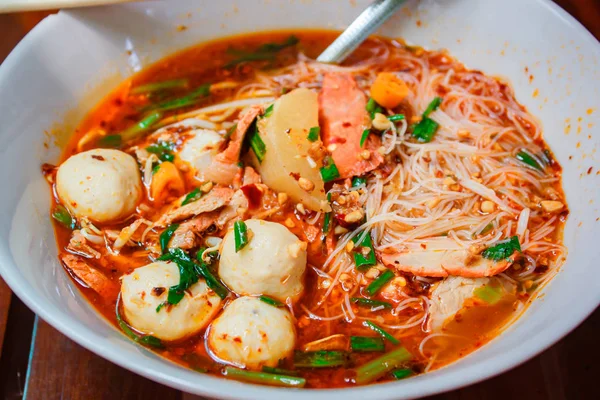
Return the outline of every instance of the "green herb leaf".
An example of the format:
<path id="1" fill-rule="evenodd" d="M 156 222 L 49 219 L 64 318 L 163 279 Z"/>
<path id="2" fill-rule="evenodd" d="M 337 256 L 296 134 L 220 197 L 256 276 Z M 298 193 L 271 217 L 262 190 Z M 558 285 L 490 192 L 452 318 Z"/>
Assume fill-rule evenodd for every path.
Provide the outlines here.
<path id="1" fill-rule="evenodd" d="M 310 142 L 314 142 L 318 140 L 319 140 L 320 134 L 320 128 L 317 126 L 310 128 L 307 138 Z"/>
<path id="2" fill-rule="evenodd" d="M 391 303 L 386 302 L 372 299 L 360 298 L 354 297 L 350 299 L 354 304 L 355 302 L 358 306 L 367 307 L 368 307 L 372 309 L 381 307 L 385 309 L 391 309 L 392 307 Z"/>
<path id="3" fill-rule="evenodd" d="M 66 228 L 70 230 L 74 230 L 76 226 L 76 222 L 74 218 L 73 219 L 68 211 L 65 207 L 61 205 L 57 205 L 53 210 L 51 215 L 59 223 Z"/>
<path id="4" fill-rule="evenodd" d="M 382 113 L 383 109 L 373 98 L 369 98 L 369 99 L 366 105 L 366 110 L 369 114 L 371 119 L 374 119 L 376 113 Z"/>
<path id="5" fill-rule="evenodd" d="M 294 351 L 294 366 L 298 368 L 328 368 L 346 365 L 348 361 L 348 355 L 346 352 L 336 351 L 320 351 L 310 352 Z"/>
<path id="6" fill-rule="evenodd" d="M 421 142 L 425 142 L 426 143 L 432 140 L 434 135 L 439 127 L 439 124 L 433 120 L 427 117 L 423 117 L 423 119 L 414 127 L 412 135 Z"/>
<path id="7" fill-rule="evenodd" d="M 154 165 L 152 169 L 152 173 L 153 175 L 158 172 L 158 171 L 160 168 L 161 164 L 158 164 L 158 163 Z"/>
<path id="8" fill-rule="evenodd" d="M 323 233 L 327 234 L 329 231 L 331 224 L 332 212 L 327 212 L 324 217 L 323 227 L 322 229 Z M 330 204 L 331 200 L 331 193 L 328 193 L 327 196 L 327 200 Z"/>
<path id="9" fill-rule="evenodd" d="M 393 279 L 395 275 L 392 271 L 388 269 L 379 276 L 372 282 L 367 286 L 366 291 L 369 296 L 373 296 L 386 285 L 389 281 Z"/>
<path id="10" fill-rule="evenodd" d="M 270 305 L 277 307 L 285 307 L 285 304 L 280 301 L 270 297 L 268 296 L 262 295 L 258 298 L 262 301 Z"/>
<path id="11" fill-rule="evenodd" d="M 405 369 L 398 369 L 391 372 L 391 374 L 396 380 L 400 380 L 408 377 L 414 374 L 412 370 L 408 368 L 403 368 Z"/>
<path id="12" fill-rule="evenodd" d="M 352 351 L 360 352 L 364 352 L 385 351 L 385 346 L 383 338 L 377 337 L 370 337 L 354 336 L 350 336 L 350 344 Z"/>
<path id="13" fill-rule="evenodd" d="M 441 97 L 435 97 L 430 103 L 422 115 L 424 118 L 427 117 L 441 105 L 443 100 Z"/>
<path id="14" fill-rule="evenodd" d="M 390 371 L 399 367 L 404 363 L 412 359 L 412 354 L 408 350 L 403 347 L 399 347 L 369 362 L 354 370 L 356 374 L 356 383 L 361 385 L 370 383 L 375 381 L 382 377 Z"/>
<path id="15" fill-rule="evenodd" d="M 202 197 L 204 193 L 199 189 L 201 188 L 195 188 L 195 189 L 188 193 L 184 199 L 181 204 L 181 206 L 194 202 L 198 200 Z"/>
<path id="16" fill-rule="evenodd" d="M 368 184 L 367 183 L 367 179 L 364 177 L 360 177 L 356 176 L 355 178 L 354 176 L 351 182 L 353 188 L 359 187 L 359 186 Z"/>
<path id="17" fill-rule="evenodd" d="M 117 322 L 122 331 L 130 338 L 136 342 L 146 346 L 148 346 L 160 349 L 164 347 L 160 339 L 150 335 L 142 336 L 138 336 L 129 326 L 123 319 L 120 314 L 119 307 L 120 301 L 120 297 L 116 304 L 115 310 Z"/>
<path id="18" fill-rule="evenodd" d="M 490 259 L 496 261 L 507 259 L 516 251 L 521 252 L 521 249 L 518 236 L 515 235 L 509 239 L 501 241 L 485 250 L 480 254 L 485 258 Z"/>
<path id="19" fill-rule="evenodd" d="M 274 61 L 276 53 L 286 48 L 291 47 L 297 44 L 300 40 L 295 36 L 291 35 L 283 43 L 266 43 L 257 48 L 254 52 L 249 52 L 232 49 L 226 50 L 229 54 L 237 57 L 223 66 L 226 68 L 230 68 L 244 62 L 259 61 Z"/>
<path id="20" fill-rule="evenodd" d="M 360 233 L 351 240 L 355 243 L 353 251 L 354 260 L 357 270 L 362 272 L 368 270 L 370 266 L 376 265 L 376 258 L 374 249 L 370 233 L 363 235 L 363 233 Z M 362 247 L 368 248 L 369 252 L 366 256 L 361 253 Z M 360 242 L 357 241 L 362 237 L 360 236 L 364 236 Z"/>
<path id="21" fill-rule="evenodd" d="M 178 229 L 179 225 L 180 224 L 171 224 L 173 225 L 168 226 L 161 234 L 159 238 L 162 253 L 163 253 L 167 252 L 168 246 L 169 243 L 176 230 Z"/>
<path id="22" fill-rule="evenodd" d="M 174 155 L 172 151 L 174 147 L 173 143 L 160 141 L 156 144 L 151 145 L 145 148 L 150 153 L 156 154 L 161 161 L 167 161 L 172 162 L 174 159 Z"/>
<path id="23" fill-rule="evenodd" d="M 126 141 L 134 139 L 138 137 L 142 133 L 149 129 L 163 117 L 163 114 L 160 112 L 153 112 L 145 117 L 137 123 L 131 126 L 122 132 L 121 131 L 122 140 Z"/>
<path id="24" fill-rule="evenodd" d="M 243 249 L 247 245 L 249 241 L 247 229 L 245 222 L 241 220 L 237 220 L 234 224 L 234 231 L 235 249 L 236 253 Z"/>
<path id="25" fill-rule="evenodd" d="M 541 171 L 543 170 L 543 167 L 538 163 L 534 157 L 525 151 L 521 149 L 516 155 L 517 160 L 518 160 L 535 169 Z"/>
<path id="26" fill-rule="evenodd" d="M 287 369 L 270 367 L 268 366 L 263 366 L 261 371 L 268 373 L 284 375 L 291 376 L 298 376 L 300 372 L 296 371 Z"/>
<path id="27" fill-rule="evenodd" d="M 249 128 L 249 132 L 247 140 L 257 159 L 261 164 L 264 159 L 266 152 L 266 146 L 264 142 L 260 137 L 258 127 L 255 121 Z"/>
<path id="28" fill-rule="evenodd" d="M 395 345 L 401 344 L 400 343 L 400 341 L 373 322 L 368 320 L 363 322 L 363 325 L 371 329 L 379 334 L 391 343 Z"/>
<path id="29" fill-rule="evenodd" d="M 268 373 L 264 372 L 250 371 L 232 367 L 225 367 L 225 376 L 238 380 L 253 383 L 258 383 L 258 384 L 275 386 L 297 388 L 301 388 L 305 386 L 306 382 L 305 378 L 294 376 L 289 376 L 285 375 Z"/>
<path id="30" fill-rule="evenodd" d="M 176 79 L 167 81 L 149 83 L 134 87 L 130 91 L 131 94 L 140 94 L 162 90 L 169 89 L 177 89 L 186 88 L 189 84 L 189 79 Z"/>
<path id="31" fill-rule="evenodd" d="M 369 129 L 365 129 L 362 134 L 361 136 L 360 143 L 359 143 L 361 148 L 363 147 L 370 133 L 370 131 Z"/>
<path id="32" fill-rule="evenodd" d="M 113 135 L 108 135 L 100 137 L 96 142 L 98 147 L 107 148 L 117 148 L 121 147 L 122 143 L 122 136 L 118 134 L 111 134 Z"/>
<path id="33" fill-rule="evenodd" d="M 266 108 L 262 117 L 262 118 L 266 118 L 270 116 L 271 116 L 272 112 L 273 112 L 274 104 L 271 104 Z"/>
<path id="34" fill-rule="evenodd" d="M 320 168 L 320 173 L 322 178 L 325 183 L 333 181 L 339 178 L 340 176 L 339 172 L 336 165 L 331 157 L 326 157 L 324 161 L 324 166 Z"/>
<path id="35" fill-rule="evenodd" d="M 395 114 L 387 117 L 389 121 L 394 122 L 400 121 L 405 119 L 405 116 L 402 114 Z"/>
<path id="36" fill-rule="evenodd" d="M 488 284 L 481 287 L 475 289 L 473 292 L 476 297 L 482 300 L 491 305 L 495 304 L 500 301 L 503 296 L 503 289 L 499 286 L 493 286 Z"/>
<path id="37" fill-rule="evenodd" d="M 144 108 L 143 111 L 154 110 L 158 110 L 163 111 L 172 110 L 189 106 L 193 105 L 204 99 L 210 95 L 210 84 L 203 84 L 195 90 L 187 95 L 186 96 L 170 100 L 155 104 L 152 104 Z"/>

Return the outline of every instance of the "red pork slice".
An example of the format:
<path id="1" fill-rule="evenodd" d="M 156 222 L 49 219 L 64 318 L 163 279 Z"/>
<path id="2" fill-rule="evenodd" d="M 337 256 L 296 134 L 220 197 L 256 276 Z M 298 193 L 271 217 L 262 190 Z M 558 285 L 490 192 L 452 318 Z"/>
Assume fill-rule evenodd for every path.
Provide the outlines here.
<path id="1" fill-rule="evenodd" d="M 67 254 L 62 256 L 61 259 L 64 264 L 71 274 L 84 284 L 96 292 L 105 299 L 111 299 L 116 296 L 119 290 L 118 284 L 110 279 L 97 269 L 90 265 L 79 256 Z"/>
<path id="2" fill-rule="evenodd" d="M 377 151 L 381 145 L 381 141 L 376 135 L 370 135 L 361 149 L 360 143 L 361 137 L 368 120 L 368 115 L 366 111 L 366 98 L 364 94 L 359 88 L 351 75 L 344 73 L 329 73 L 324 76 L 321 92 L 319 96 L 319 105 L 320 121 L 323 143 L 328 147 L 333 144 L 336 146 L 332 153 L 333 160 L 339 171 L 341 178 L 347 178 L 364 174 L 378 167 L 383 161 L 382 155 Z M 359 156 L 363 150 L 370 150 L 370 158 L 365 160 Z"/>

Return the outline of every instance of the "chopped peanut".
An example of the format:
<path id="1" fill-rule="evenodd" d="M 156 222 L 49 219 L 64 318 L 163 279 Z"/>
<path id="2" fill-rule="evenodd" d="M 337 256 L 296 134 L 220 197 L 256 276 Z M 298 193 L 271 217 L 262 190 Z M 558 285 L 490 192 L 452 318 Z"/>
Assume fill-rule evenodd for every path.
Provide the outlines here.
<path id="1" fill-rule="evenodd" d="M 304 215 L 305 213 L 306 215 L 306 210 L 303 204 L 302 203 L 298 203 L 296 206 L 296 210 L 300 213 Z"/>
<path id="2" fill-rule="evenodd" d="M 294 228 L 296 225 L 292 219 L 291 218 L 287 218 L 284 222 L 284 225 L 289 228 Z"/>
<path id="3" fill-rule="evenodd" d="M 204 183 L 200 188 L 203 193 L 207 193 L 211 191 L 214 185 L 212 181 L 207 181 L 209 182 Z"/>
<path id="4" fill-rule="evenodd" d="M 288 199 L 288 197 L 287 193 L 285 193 L 281 192 L 280 194 L 279 192 L 277 196 L 278 202 L 281 206 L 282 205 L 286 203 Z"/>
<path id="5" fill-rule="evenodd" d="M 346 246 L 346 250 L 347 252 L 351 252 L 352 251 L 354 247 L 354 243 L 353 241 L 349 241 Z"/>
<path id="6" fill-rule="evenodd" d="M 335 227 L 334 232 L 335 235 L 341 235 L 348 232 L 348 229 L 345 228 L 339 225 Z"/>
<path id="7" fill-rule="evenodd" d="M 362 150 L 359 154 L 359 159 L 363 159 L 366 160 L 370 159 L 371 155 L 371 153 L 370 151 L 365 149 L 366 150 Z"/>
<path id="8" fill-rule="evenodd" d="M 532 280 L 528 280 L 524 282 L 524 286 L 526 289 L 530 289 L 533 285 L 533 281 Z"/>
<path id="9" fill-rule="evenodd" d="M 315 184 L 311 181 L 305 178 L 301 177 L 300 177 L 298 181 L 298 184 L 302 190 L 309 192 L 311 191 L 315 188 Z"/>
<path id="10" fill-rule="evenodd" d="M 457 183 L 451 176 L 448 176 L 444 178 L 443 182 L 442 182 L 444 186 L 449 186 L 453 185 Z"/>
<path id="11" fill-rule="evenodd" d="M 344 221 L 348 223 L 354 223 L 358 222 L 362 220 L 364 216 L 364 210 L 360 209 L 351 212 L 344 217 Z"/>
<path id="12" fill-rule="evenodd" d="M 372 279 L 373 279 L 379 276 L 381 272 L 378 269 L 374 268 L 370 268 L 365 274 L 366 277 Z"/>
<path id="13" fill-rule="evenodd" d="M 546 201 L 541 201 L 541 206 L 543 210 L 549 213 L 551 213 L 559 211 L 563 209 L 564 205 L 563 203 L 559 201 L 549 200 L 544 200 Z"/>
<path id="14" fill-rule="evenodd" d="M 372 122 L 373 127 L 378 130 L 380 131 L 384 131 L 390 128 L 391 124 L 391 123 L 385 115 L 381 113 L 376 113 Z"/>
<path id="15" fill-rule="evenodd" d="M 495 209 L 495 205 L 492 201 L 486 200 L 482 202 L 480 208 L 482 212 L 486 213 L 490 213 L 494 211 Z"/>
<path id="16" fill-rule="evenodd" d="M 459 129 L 457 132 L 457 136 L 460 138 L 469 138 L 470 136 L 470 132 L 468 130 L 464 129 Z"/>

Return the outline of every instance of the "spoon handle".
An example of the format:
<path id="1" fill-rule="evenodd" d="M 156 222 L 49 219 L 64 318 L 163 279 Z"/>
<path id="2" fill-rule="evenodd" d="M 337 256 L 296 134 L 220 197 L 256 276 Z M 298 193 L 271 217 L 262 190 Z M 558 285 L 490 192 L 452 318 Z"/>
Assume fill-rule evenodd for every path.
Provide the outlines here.
<path id="1" fill-rule="evenodd" d="M 375 0 L 352 22 L 332 44 L 319 55 L 316 61 L 327 63 L 340 63 L 351 53 L 371 34 L 385 22 L 400 6 L 406 0 Z"/>

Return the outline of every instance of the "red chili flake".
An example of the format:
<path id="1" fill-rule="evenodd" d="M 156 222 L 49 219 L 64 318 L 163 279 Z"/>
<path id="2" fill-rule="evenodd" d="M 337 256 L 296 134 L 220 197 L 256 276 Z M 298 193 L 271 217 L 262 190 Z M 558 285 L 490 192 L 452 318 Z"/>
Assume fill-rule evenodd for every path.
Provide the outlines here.
<path id="1" fill-rule="evenodd" d="M 263 193 L 261 192 L 255 184 L 248 184 L 250 185 L 245 185 L 240 188 L 244 194 L 248 201 L 249 208 L 252 209 L 258 208 L 260 206 Z"/>
<path id="2" fill-rule="evenodd" d="M 329 141 L 328 145 L 329 144 L 342 144 L 346 143 L 346 139 L 342 137 L 333 136 Z"/>
<path id="3" fill-rule="evenodd" d="M 242 341 L 240 337 L 236 337 L 232 339 L 234 340 L 232 341 L 239 343 L 243 342 Z"/>
<path id="4" fill-rule="evenodd" d="M 349 122 L 344 122 L 343 121 L 342 126 L 346 128 L 351 126 L 352 124 Z"/>
<path id="5" fill-rule="evenodd" d="M 593 169 L 593 167 L 590 167 L 587 171 L 587 173 L 588 175 L 592 173 Z"/>
<path id="6" fill-rule="evenodd" d="M 294 178 L 294 179 L 298 181 L 300 179 L 300 175 L 299 173 L 291 172 L 290 171 L 289 176 L 290 176 Z"/>
<path id="7" fill-rule="evenodd" d="M 159 296 L 165 292 L 166 288 L 162 287 L 154 287 L 152 290 L 152 294 L 155 296 Z"/>
<path id="8" fill-rule="evenodd" d="M 46 176 L 53 173 L 55 166 L 51 164 L 45 163 L 41 166 L 43 176 Z"/>
<path id="9" fill-rule="evenodd" d="M 92 155 L 91 157 L 94 159 L 101 161 L 105 161 L 105 158 L 103 156 L 99 155 Z"/>

